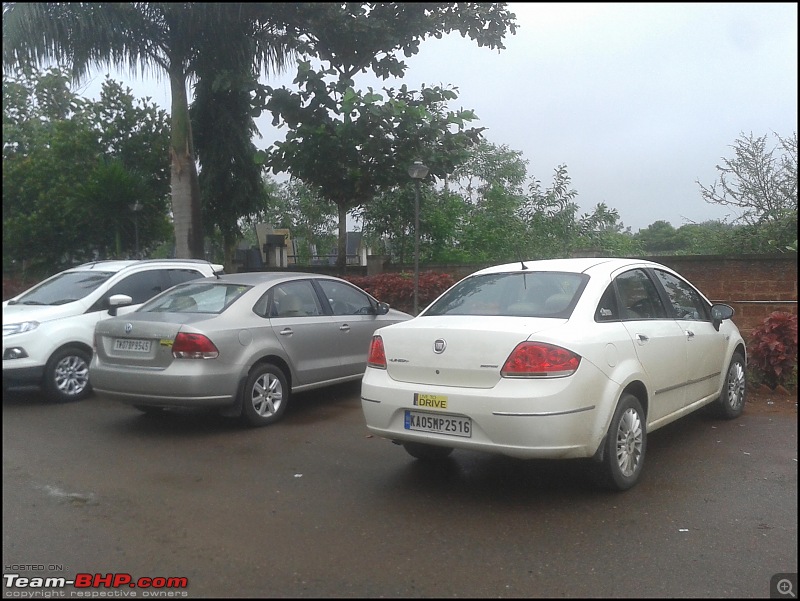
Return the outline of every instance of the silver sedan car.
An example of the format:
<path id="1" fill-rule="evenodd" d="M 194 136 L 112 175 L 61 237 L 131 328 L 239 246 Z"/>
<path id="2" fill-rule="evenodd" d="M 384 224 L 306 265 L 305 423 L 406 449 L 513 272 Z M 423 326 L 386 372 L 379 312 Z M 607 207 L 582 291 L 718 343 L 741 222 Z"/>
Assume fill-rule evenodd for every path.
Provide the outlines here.
<path id="1" fill-rule="evenodd" d="M 277 273 L 248 273 L 198 279 L 169 289 L 132 312 L 99 322 L 94 333 L 94 354 L 89 371 L 90 383 L 97 392 L 131 405 L 147 413 L 171 407 L 217 407 L 223 415 L 240 416 L 246 423 L 259 427 L 279 420 L 285 412 L 292 393 L 362 378 L 372 336 L 378 328 L 410 319 L 410 315 L 390 308 L 359 288 L 339 278 L 315 274 Z M 111 304 L 126 304 L 127 297 L 112 298 Z"/>

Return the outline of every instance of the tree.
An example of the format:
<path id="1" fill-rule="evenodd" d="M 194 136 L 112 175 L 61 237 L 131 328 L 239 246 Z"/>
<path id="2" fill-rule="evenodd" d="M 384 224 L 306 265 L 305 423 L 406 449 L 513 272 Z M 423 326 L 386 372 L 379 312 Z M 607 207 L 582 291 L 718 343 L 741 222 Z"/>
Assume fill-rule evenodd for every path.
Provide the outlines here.
<path id="1" fill-rule="evenodd" d="M 43 71 L 20 69 L 3 77 L 3 238 L 4 264 L 40 264 L 46 272 L 73 261 L 101 257 L 126 257 L 134 254 L 137 235 L 143 246 L 162 240 L 169 230 L 167 218 L 168 164 L 166 150 L 170 139 L 166 114 L 148 101 L 134 101 L 129 90 L 108 79 L 103 85 L 100 100 L 95 102 L 80 98 L 69 87 L 70 73 L 57 69 Z M 131 208 L 137 202 L 146 209 L 138 217 Z"/>
<path id="2" fill-rule="evenodd" d="M 254 54 L 238 57 L 258 66 L 282 66 L 287 56 L 286 38 L 281 35 L 281 26 L 266 20 L 291 10 L 281 3 L 274 3 L 254 9 L 243 3 L 5 3 L 3 9 L 4 66 L 27 65 L 51 60 L 69 63 L 76 78 L 84 77 L 91 67 L 111 65 L 120 68 L 160 71 L 168 77 L 171 91 L 171 140 L 170 149 L 172 204 L 177 257 L 204 257 L 201 205 L 188 105 L 187 84 L 196 73 L 199 47 L 210 48 L 212 40 L 219 46 L 239 41 L 229 33 L 240 33 L 246 29 L 260 42 L 249 47 Z M 240 27 L 243 19 L 252 25 L 249 29 Z"/>
<path id="3" fill-rule="evenodd" d="M 232 60 L 223 54 L 213 53 L 198 69 L 199 78 L 195 88 L 195 97 L 190 110 L 199 163 L 201 167 L 199 178 L 206 235 L 221 237 L 226 271 L 232 271 L 234 252 L 242 234 L 242 226 L 248 225 L 246 216 L 252 214 L 263 204 L 265 191 L 262 181 L 263 168 L 256 160 L 257 150 L 251 139 L 257 132 L 252 109 L 252 93 L 258 83 L 251 64 Z"/>
<path id="4" fill-rule="evenodd" d="M 571 181 L 566 165 L 559 165 L 554 171 L 553 184 L 548 188 L 543 190 L 541 182 L 535 178 L 529 186 L 529 195 L 520 211 L 528 232 L 527 247 L 530 254 L 536 258 L 568 257 L 579 232 L 577 221 L 578 206 L 575 200 L 578 195 L 577 190 L 571 188 Z"/>
<path id="5" fill-rule="evenodd" d="M 792 136 L 785 138 L 775 134 L 779 142 L 769 150 L 767 146 L 767 136 L 755 137 L 752 133 L 748 135 L 743 134 L 733 143 L 734 158 L 722 158 L 724 164 L 716 166 L 720 178 L 709 186 L 705 186 L 698 181 L 703 199 L 707 202 L 732 207 L 740 213 L 735 220 L 747 226 L 756 226 L 755 232 L 762 229 L 781 238 L 772 240 L 777 247 L 796 243 L 798 201 L 797 188 L 797 136 L 795 131 Z"/>
<path id="6" fill-rule="evenodd" d="M 266 163 L 275 173 L 288 172 L 314 189 L 318 195 L 337 207 L 339 228 L 337 266 L 344 273 L 346 262 L 346 220 L 348 212 L 373 200 L 376 195 L 408 181 L 407 167 L 416 159 L 422 159 L 430 169 L 430 176 L 444 177 L 453 170 L 465 148 L 479 139 L 480 129 L 465 127 L 466 123 L 475 118 L 471 111 L 447 111 L 446 102 L 456 97 L 455 91 L 439 87 L 425 88 L 418 92 L 405 88 L 383 90 L 388 99 L 370 90 L 365 93 L 354 90 L 351 81 L 325 81 L 323 77 L 331 71 L 315 72 L 308 62 L 301 62 L 296 81 L 302 88 L 296 93 L 284 88 L 272 91 L 267 107 L 275 116 L 274 124 L 289 125 L 286 139 L 268 150 Z"/>
<path id="7" fill-rule="evenodd" d="M 355 89 L 354 76 L 369 69 L 380 78 L 402 77 L 407 65 L 399 58 L 401 51 L 405 57 L 418 53 L 420 41 L 458 30 L 481 45 L 500 49 L 506 32 L 516 33 L 515 16 L 500 3 L 308 3 L 304 12 L 304 22 L 298 25 L 300 53 L 308 60 L 301 61 L 296 82 L 300 84 L 301 92 L 266 89 L 271 96 L 266 107 L 275 115 L 275 123 L 288 125 L 287 139 L 271 151 L 269 163 L 274 172 L 285 171 L 315 187 L 339 209 L 339 270 L 345 268 L 346 219 L 348 211 L 370 200 L 378 193 L 408 180 L 405 170 L 415 159 L 422 159 L 431 169 L 432 176 L 442 176 L 457 163 L 456 150 L 478 137 L 479 130 L 466 130 L 464 125 L 475 118 L 471 111 L 445 112 L 442 103 L 455 97 L 455 92 L 437 86 L 412 93 L 403 86 L 399 91 L 384 89 L 387 101 L 370 89 L 366 94 Z M 310 67 L 312 57 L 324 63 L 317 71 Z"/>
<path id="8" fill-rule="evenodd" d="M 522 242 L 526 237 L 526 226 L 520 215 L 521 208 L 525 201 L 523 186 L 527 178 L 527 163 L 519 152 L 511 150 L 506 145 L 498 146 L 483 140 L 470 150 L 469 157 L 456 170 L 451 179 L 451 186 L 463 194 L 469 207 L 465 222 L 461 226 L 459 249 L 467 260 L 480 263 L 499 262 L 518 259 L 527 252 Z"/>

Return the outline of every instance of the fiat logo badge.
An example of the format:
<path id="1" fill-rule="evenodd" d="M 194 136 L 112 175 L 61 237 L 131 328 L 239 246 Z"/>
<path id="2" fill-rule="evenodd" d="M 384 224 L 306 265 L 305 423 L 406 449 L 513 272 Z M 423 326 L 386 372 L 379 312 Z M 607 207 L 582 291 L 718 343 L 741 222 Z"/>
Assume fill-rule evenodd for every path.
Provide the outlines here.
<path id="1" fill-rule="evenodd" d="M 126 323 L 124 327 L 124 329 L 125 333 L 129 333 L 132 331 L 133 327 L 131 323 Z"/>
<path id="2" fill-rule="evenodd" d="M 436 354 L 440 354 L 443 353 L 446 348 L 447 344 L 445 340 L 443 339 L 437 339 L 434 343 L 433 349 Z"/>

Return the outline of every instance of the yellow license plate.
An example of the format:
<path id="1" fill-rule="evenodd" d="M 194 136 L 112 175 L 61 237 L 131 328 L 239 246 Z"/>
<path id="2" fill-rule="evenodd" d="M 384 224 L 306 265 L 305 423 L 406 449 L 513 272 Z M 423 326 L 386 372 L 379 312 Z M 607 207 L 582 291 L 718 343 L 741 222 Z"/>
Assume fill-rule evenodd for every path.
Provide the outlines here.
<path id="1" fill-rule="evenodd" d="M 413 406 L 422 407 L 430 409 L 447 409 L 447 403 L 448 399 L 446 395 L 436 395 L 430 394 L 414 393 Z"/>

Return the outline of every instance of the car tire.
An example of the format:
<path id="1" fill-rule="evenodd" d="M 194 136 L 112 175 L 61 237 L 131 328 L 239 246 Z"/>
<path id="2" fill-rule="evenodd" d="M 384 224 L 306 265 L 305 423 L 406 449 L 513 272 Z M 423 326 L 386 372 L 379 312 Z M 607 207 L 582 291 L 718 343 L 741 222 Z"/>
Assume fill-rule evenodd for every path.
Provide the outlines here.
<path id="1" fill-rule="evenodd" d="M 89 367 L 91 360 L 91 353 L 78 347 L 73 346 L 60 349 L 53 354 L 45 367 L 44 380 L 44 388 L 48 398 L 60 403 L 72 402 L 86 398 L 91 393 L 91 387 L 89 381 Z"/>
<path id="2" fill-rule="evenodd" d="M 720 396 L 714 406 L 716 415 L 724 419 L 735 419 L 741 415 L 745 406 L 747 385 L 745 360 L 741 354 L 737 352 L 732 357 L 726 376 Z"/>
<path id="3" fill-rule="evenodd" d="M 605 441 L 605 446 L 601 462 L 596 467 L 597 483 L 606 488 L 618 491 L 628 490 L 636 484 L 644 465 L 647 437 L 645 416 L 640 401 L 630 393 L 623 393 L 611 421 Z"/>
<path id="4" fill-rule="evenodd" d="M 448 457 L 452 452 L 454 448 L 411 442 L 403 442 L 402 444 L 405 450 L 413 457 L 419 460 L 426 461 L 440 461 Z"/>
<path id="5" fill-rule="evenodd" d="M 253 368 L 246 382 L 242 395 L 242 417 L 246 424 L 253 426 L 264 426 L 278 421 L 285 413 L 289 400 L 290 392 L 284 372 L 274 364 L 264 363 Z"/>

